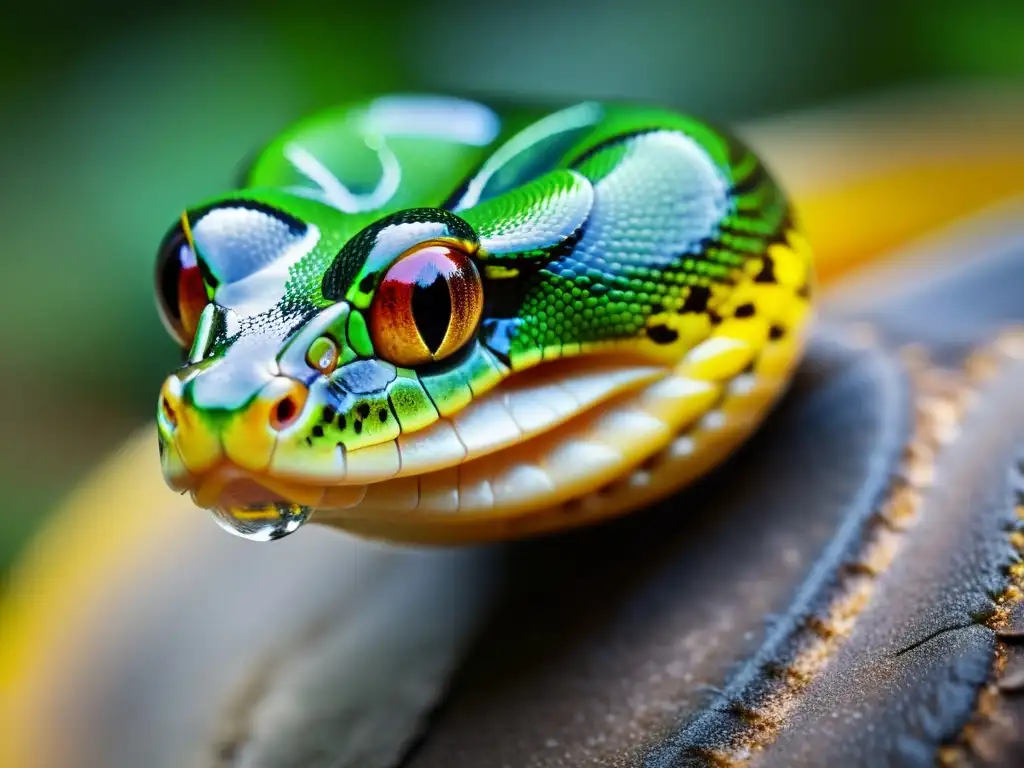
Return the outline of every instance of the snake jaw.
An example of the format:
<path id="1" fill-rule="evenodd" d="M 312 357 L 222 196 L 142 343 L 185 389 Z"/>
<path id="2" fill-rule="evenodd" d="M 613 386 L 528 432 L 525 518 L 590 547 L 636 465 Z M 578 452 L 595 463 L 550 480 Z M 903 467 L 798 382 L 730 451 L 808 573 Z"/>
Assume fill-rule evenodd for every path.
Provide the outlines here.
<path id="1" fill-rule="evenodd" d="M 316 510 L 318 520 L 372 535 L 379 529 L 391 536 L 423 541 L 425 531 L 452 530 L 438 539 L 503 537 L 511 520 L 545 521 L 537 512 L 582 504 L 588 515 L 604 516 L 625 509 L 710 467 L 749 431 L 780 391 L 802 346 L 807 312 L 787 311 L 787 333 L 775 340 L 764 339 L 765 322 L 728 322 L 690 350 L 677 365 L 653 365 L 613 355 L 568 358 L 544 363 L 512 376 L 450 416 L 387 441 L 350 451 L 332 444 L 330 465 L 311 461 L 313 447 L 304 441 L 280 439 L 265 470 L 254 472 L 224 460 L 211 472 L 179 475 L 178 484 L 194 491 L 197 504 L 212 508 L 220 524 L 249 538 L 270 539 L 292 532 Z M 327 382 L 311 386 L 306 410 L 320 409 Z M 678 466 L 678 473 L 654 473 L 644 465 L 657 455 L 669 456 L 660 466 Z M 619 483 L 630 486 L 628 499 L 602 491 Z M 300 435 L 310 422 L 301 420 L 280 435 Z M 176 451 L 165 451 L 165 472 L 175 466 Z"/>
<path id="2" fill-rule="evenodd" d="M 191 472 L 182 458 L 181 444 L 161 428 L 165 478 L 174 489 L 191 492 L 196 505 L 209 509 L 244 510 L 278 504 L 327 510 L 360 509 L 359 514 L 396 514 L 408 509 L 409 488 L 415 487 L 417 499 L 441 492 L 447 476 L 475 462 L 487 460 L 558 429 L 612 399 L 665 377 L 669 369 L 612 359 L 596 365 L 594 361 L 566 360 L 548 364 L 511 377 L 495 390 L 480 397 L 449 418 L 435 420 L 434 424 L 367 447 L 347 451 L 340 443 L 318 451 L 316 444 L 297 437 L 308 432 L 310 421 L 308 416 L 281 432 L 265 470 L 243 465 L 225 445 L 215 462 Z M 310 386 L 307 411 L 319 413 L 328 383 Z"/>

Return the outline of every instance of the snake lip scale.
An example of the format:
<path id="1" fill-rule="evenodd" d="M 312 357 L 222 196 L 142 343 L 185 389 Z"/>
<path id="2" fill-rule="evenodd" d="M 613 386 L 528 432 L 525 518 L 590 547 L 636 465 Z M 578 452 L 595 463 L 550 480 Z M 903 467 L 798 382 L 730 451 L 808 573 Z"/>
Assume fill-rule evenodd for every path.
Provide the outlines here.
<path id="1" fill-rule="evenodd" d="M 439 96 L 386 96 L 316 114 L 285 130 L 258 154 L 236 189 L 186 209 L 157 249 L 157 295 L 162 318 L 188 359 L 161 388 L 157 420 L 164 477 L 233 532 L 260 541 L 288 535 L 316 513 L 317 522 L 392 541 L 446 544 L 512 538 L 576 526 L 632 511 L 672 492 L 714 467 L 751 433 L 785 386 L 803 350 L 813 288 L 812 258 L 785 195 L 760 160 L 734 137 L 697 119 L 659 108 L 586 101 L 560 110 L 500 113 L 483 104 Z"/>

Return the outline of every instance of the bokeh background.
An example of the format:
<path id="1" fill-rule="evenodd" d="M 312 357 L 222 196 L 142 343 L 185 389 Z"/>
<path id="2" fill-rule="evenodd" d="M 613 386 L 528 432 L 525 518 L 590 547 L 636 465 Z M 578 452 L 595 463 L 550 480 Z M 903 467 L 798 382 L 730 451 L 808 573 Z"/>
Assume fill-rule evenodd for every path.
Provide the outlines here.
<path id="1" fill-rule="evenodd" d="M 743 121 L 909 86 L 975 81 L 1024 83 L 1024 2 L 813 0 L 591 0 L 587 2 L 422 0 L 415 2 L 339 3 L 317 7 L 277 2 L 149 4 L 129 2 L 23 4 L 0 24 L 0 172 L 0 221 L 4 231 L 0 273 L 0 576 L 61 496 L 150 416 L 159 382 L 178 357 L 156 318 L 152 295 L 152 258 L 157 241 L 186 204 L 225 188 L 244 155 L 297 117 L 322 106 L 384 90 L 449 92 L 556 102 L 583 97 L 622 97 L 662 102 L 724 121 Z"/>

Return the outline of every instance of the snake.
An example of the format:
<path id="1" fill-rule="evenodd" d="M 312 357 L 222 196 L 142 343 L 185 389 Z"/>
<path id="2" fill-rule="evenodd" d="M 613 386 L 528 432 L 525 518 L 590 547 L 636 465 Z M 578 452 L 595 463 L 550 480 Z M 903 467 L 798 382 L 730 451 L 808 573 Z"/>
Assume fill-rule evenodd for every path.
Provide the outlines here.
<path id="1" fill-rule="evenodd" d="M 170 488 L 191 498 L 230 532 L 259 542 L 281 539 L 310 520 L 368 538 L 417 545 L 493 542 L 560 531 L 635 512 L 663 500 L 712 471 L 752 435 L 783 394 L 803 354 L 813 312 L 814 260 L 791 204 L 763 161 L 730 131 L 664 107 L 589 100 L 558 108 L 499 107 L 453 96 L 393 93 L 323 110 L 293 123 L 248 158 L 233 189 L 186 208 L 158 245 L 155 292 L 161 319 L 182 350 L 183 362 L 161 385 L 156 420 L 162 473 Z"/>

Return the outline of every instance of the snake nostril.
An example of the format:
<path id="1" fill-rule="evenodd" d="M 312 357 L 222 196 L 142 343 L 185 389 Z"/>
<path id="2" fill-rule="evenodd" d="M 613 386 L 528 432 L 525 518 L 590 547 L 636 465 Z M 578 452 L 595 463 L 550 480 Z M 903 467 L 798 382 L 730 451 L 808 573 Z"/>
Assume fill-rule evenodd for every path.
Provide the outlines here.
<path id="1" fill-rule="evenodd" d="M 177 414 L 166 395 L 161 397 L 161 401 L 160 405 L 164 416 L 170 425 L 176 427 L 178 423 Z"/>
<path id="2" fill-rule="evenodd" d="M 295 423 L 302 411 L 306 397 L 306 389 L 296 385 L 271 408 L 271 426 L 278 431 L 285 429 Z"/>
<path id="3" fill-rule="evenodd" d="M 178 405 L 180 401 L 172 381 L 168 380 L 164 385 L 161 391 L 159 401 L 159 406 L 160 412 L 164 419 L 171 428 L 177 428 L 179 421 L 179 416 Z"/>

